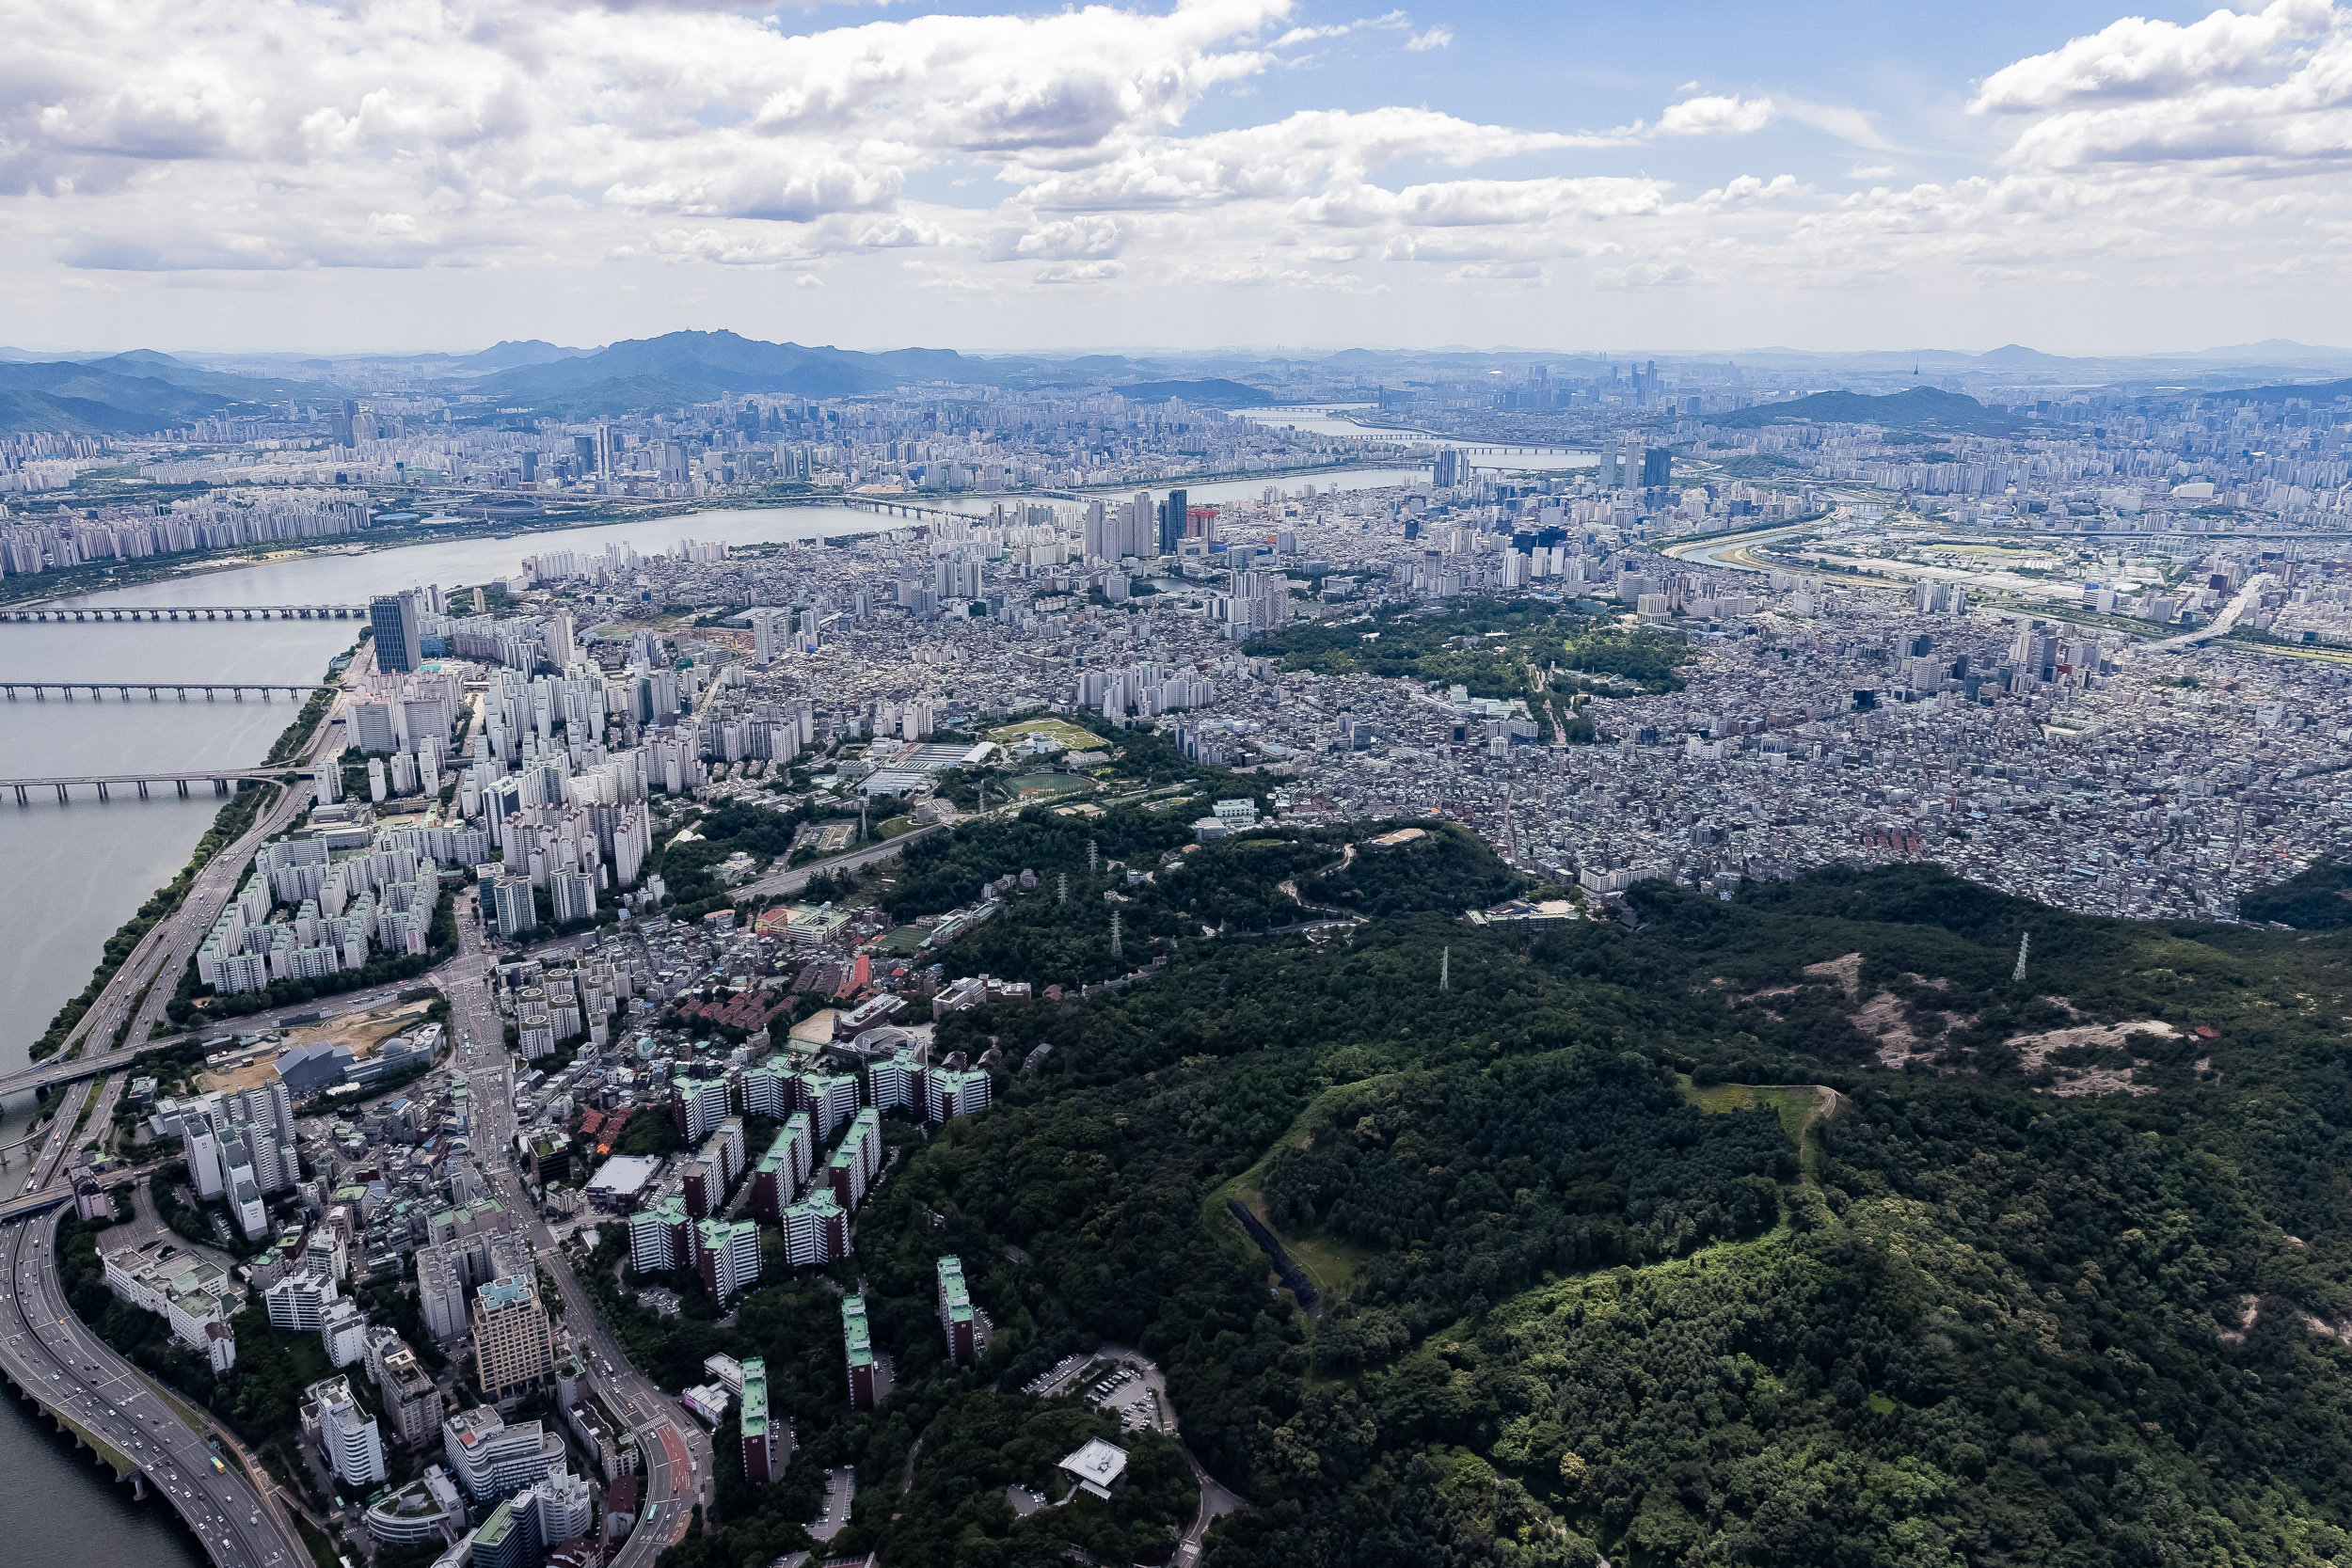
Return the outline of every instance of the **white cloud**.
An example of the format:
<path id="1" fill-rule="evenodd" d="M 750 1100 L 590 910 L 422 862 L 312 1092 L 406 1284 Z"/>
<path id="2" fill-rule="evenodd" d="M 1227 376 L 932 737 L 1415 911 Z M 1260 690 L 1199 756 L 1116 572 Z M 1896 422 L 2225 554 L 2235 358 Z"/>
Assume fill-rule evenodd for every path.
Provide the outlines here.
<path id="1" fill-rule="evenodd" d="M 1115 261 L 1063 261 L 1040 268 L 1034 276 L 1033 281 L 1041 284 L 1085 283 L 1107 281 L 1122 276 L 1126 270 L 1123 264 Z"/>
<path id="2" fill-rule="evenodd" d="M 1313 299 L 1321 311 L 1384 291 L 1461 311 L 1524 287 L 1523 310 L 1584 291 L 1683 291 L 1673 310 L 1710 298 L 1867 288 L 1936 303 L 1957 289 L 2080 285 L 2340 286 L 2352 245 L 2352 30 L 2324 0 L 2289 0 L 2179 24 L 2131 18 L 1941 92 L 1968 104 L 2004 144 L 1891 147 L 1871 106 L 1814 103 L 1787 88 L 1680 87 L 1652 118 L 1587 131 L 1503 124 L 1473 89 L 1427 104 L 1381 103 L 1358 75 L 1338 108 L 1326 46 L 1344 38 L 1421 52 L 1450 44 L 1451 27 L 1396 12 L 1302 18 L 1292 0 L 1107 0 L 1001 15 L 755 11 L 723 3 L 582 6 L 580 0 L 92 0 L 75 7 L 0 0 L 11 30 L 0 65 L 0 279 L 48 301 L 74 273 L 135 301 L 163 279 L 261 297 L 315 269 L 379 268 L 385 289 L 463 290 L 422 275 L 509 271 L 535 285 L 480 298 L 752 298 L 881 277 L 921 309 L 958 294 L 993 302 L 948 324 L 1027 322 L 1043 338 L 1129 305 L 1142 284 Z M 1792 172 L 1747 172 L 1788 143 Z M 1930 183 L 1891 183 L 1909 166 L 1947 171 Z M 1673 179 L 1636 173 L 1646 157 L 1671 160 Z"/>
<path id="3" fill-rule="evenodd" d="M 1743 100 L 1734 96 L 1706 96 L 1688 99 L 1668 107 L 1659 119 L 1657 133 L 1669 135 L 1744 135 L 1763 128 L 1774 119 L 1774 104 L 1770 98 Z"/>
<path id="4" fill-rule="evenodd" d="M 2279 0 L 2250 16 L 2220 8 L 2187 25 L 2128 16 L 2094 35 L 2072 40 L 2061 49 L 2023 59 L 1986 77 L 1970 107 L 1977 113 L 2027 113 L 2089 104 L 2174 96 L 2199 87 L 2252 78 L 2272 65 L 2287 46 L 2312 41 L 2329 33 L 2337 19 L 2328 0 Z"/>
<path id="5" fill-rule="evenodd" d="M 1987 79 L 1970 108 L 1981 113 L 2030 117 L 2012 143 L 2009 159 L 2017 166 L 2085 170 L 2112 166 L 2208 165 L 2212 176 L 2286 176 L 2352 164 L 2352 26 L 2325 0 L 2280 0 L 2251 16 L 2220 10 L 2186 26 L 2132 18 L 2048 54 L 2019 62 Z"/>

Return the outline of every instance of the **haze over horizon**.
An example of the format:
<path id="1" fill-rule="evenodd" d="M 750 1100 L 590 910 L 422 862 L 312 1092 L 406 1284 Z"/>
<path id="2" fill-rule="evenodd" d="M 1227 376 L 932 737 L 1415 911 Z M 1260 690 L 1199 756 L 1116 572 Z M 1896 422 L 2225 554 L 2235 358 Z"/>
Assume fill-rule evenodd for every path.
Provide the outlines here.
<path id="1" fill-rule="evenodd" d="M 2185 345 L 2352 341 L 2344 293 L 2352 12 L 2320 0 L 2204 13 L 2201 7 L 1994 3 L 1951 16 L 1843 5 L 1769 14 L 1719 5 L 1539 11 L 1485 4 L 1372 15 L 1311 0 L 1225 0 L 1066 9 L 814 5 L 759 17 L 719 4 L 635 8 L 400 0 L 353 12 L 293 2 L 37 8 L 15 0 L 9 102 L 0 108 L 0 204 L 19 239 L 0 261 L 1 339 L 33 350 L 419 352 L 534 338 L 584 347 L 693 327 L 815 344 L 1066 353 L 1148 338 L 1164 353 L 1265 342 L 1685 351 L 1752 342 L 1829 352 L 2019 342 L 2058 356 L 2181 353 Z"/>

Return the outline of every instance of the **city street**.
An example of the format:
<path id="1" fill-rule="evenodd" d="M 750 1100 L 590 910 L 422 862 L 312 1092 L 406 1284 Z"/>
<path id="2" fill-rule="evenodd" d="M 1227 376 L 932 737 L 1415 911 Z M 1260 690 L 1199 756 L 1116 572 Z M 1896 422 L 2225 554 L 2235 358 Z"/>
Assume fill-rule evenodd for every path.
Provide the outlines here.
<path id="1" fill-rule="evenodd" d="M 600 1386 L 632 1423 L 646 1465 L 641 1522 L 614 1559 L 613 1568 L 646 1568 L 660 1552 L 682 1537 L 694 1506 L 710 1501 L 711 1451 L 707 1433 L 676 1415 L 674 1402 L 628 1361 L 531 1198 L 513 1161 L 512 1061 L 504 1048 L 503 1025 L 491 992 L 496 959 L 485 952 L 475 899 L 461 896 L 457 908 L 460 953 L 436 975 L 451 1004 L 456 1067 L 468 1074 L 483 1121 L 474 1145 L 504 1205 L 517 1216 L 562 1299 L 564 1324 L 589 1357 Z"/>

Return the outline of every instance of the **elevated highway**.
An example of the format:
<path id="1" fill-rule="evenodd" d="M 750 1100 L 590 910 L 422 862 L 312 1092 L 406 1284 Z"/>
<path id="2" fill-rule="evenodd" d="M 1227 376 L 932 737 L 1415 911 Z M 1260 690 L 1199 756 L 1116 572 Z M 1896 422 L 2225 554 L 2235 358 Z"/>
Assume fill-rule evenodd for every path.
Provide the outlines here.
<path id="1" fill-rule="evenodd" d="M 0 1291 L 0 1374 L 77 1440 L 144 1489 L 153 1486 L 196 1534 L 210 1560 L 222 1568 L 310 1568 L 307 1549 L 277 1497 L 255 1481 L 253 1462 L 226 1432 L 197 1430 L 182 1410 L 77 1320 L 67 1302 L 55 1260 L 59 1211 L 8 1221 L 0 1230 L 0 1266 L 6 1269 L 7 1288 Z"/>

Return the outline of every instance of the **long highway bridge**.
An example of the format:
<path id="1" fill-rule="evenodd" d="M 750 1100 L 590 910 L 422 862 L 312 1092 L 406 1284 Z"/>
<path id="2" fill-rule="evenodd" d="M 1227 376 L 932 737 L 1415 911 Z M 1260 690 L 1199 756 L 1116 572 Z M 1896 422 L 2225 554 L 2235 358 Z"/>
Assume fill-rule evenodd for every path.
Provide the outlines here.
<path id="1" fill-rule="evenodd" d="M 290 767 L 220 769 L 179 769 L 142 773 L 22 778 L 0 778 L 0 788 L 12 788 L 19 806 L 30 805 L 33 792 L 53 789 L 59 803 L 69 803 L 72 787 L 94 788 L 98 800 L 111 800 L 110 790 L 133 786 L 138 799 L 150 799 L 151 786 L 172 784 L 181 799 L 190 797 L 192 783 L 210 783 L 215 795 L 230 795 L 241 782 L 278 782 L 300 775 L 301 769 Z"/>
<path id="2" fill-rule="evenodd" d="M 969 522 L 975 519 L 976 514 L 891 499 L 867 496 L 845 496 L 836 503 L 845 507 L 868 510 L 883 515 L 902 516 L 916 520 L 934 518 L 942 520 L 954 519 Z"/>
<path id="3" fill-rule="evenodd" d="M 36 604 L 27 606 L 0 607 L 0 623 L 82 623 L 300 619 L 318 620 L 364 618 L 369 612 L 366 605 L 250 605 L 230 606 L 120 605 L 87 606 Z"/>
<path id="4" fill-rule="evenodd" d="M 189 692 L 200 692 L 207 702 L 216 701 L 218 693 L 229 692 L 234 701 L 242 702 L 246 692 L 258 692 L 266 703 L 276 693 L 306 696 L 334 684 L 326 681 L 301 683 L 208 682 L 167 678 L 97 681 L 12 680 L 0 679 L 0 689 L 8 701 L 19 701 L 19 692 L 29 691 L 37 702 L 46 701 L 48 692 L 58 692 L 65 701 L 73 701 L 75 692 L 87 691 L 93 701 L 104 701 L 104 693 L 114 691 L 121 701 L 130 701 L 134 692 L 143 691 L 149 700 L 163 701 L 165 692 L 173 694 L 183 703 L 189 701 Z"/>

